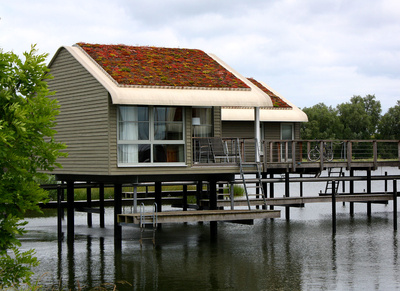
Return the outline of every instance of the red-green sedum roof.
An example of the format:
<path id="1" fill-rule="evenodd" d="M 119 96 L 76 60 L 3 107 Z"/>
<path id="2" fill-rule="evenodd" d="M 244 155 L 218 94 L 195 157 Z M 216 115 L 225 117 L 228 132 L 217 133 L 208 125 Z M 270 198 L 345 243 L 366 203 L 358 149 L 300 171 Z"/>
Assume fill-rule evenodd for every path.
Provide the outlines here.
<path id="1" fill-rule="evenodd" d="M 265 93 L 270 97 L 274 107 L 283 108 L 290 108 L 292 107 L 275 94 L 253 78 L 248 78 L 249 82 L 250 81 Z"/>
<path id="2" fill-rule="evenodd" d="M 226 89 L 235 88 L 250 89 L 247 85 L 207 54 L 200 50 L 190 49 L 166 48 L 139 46 L 141 47 L 122 45 L 106 45 L 82 43 L 76 44 L 81 48 L 120 85 L 162 86 L 187 87 L 226 88 Z"/>

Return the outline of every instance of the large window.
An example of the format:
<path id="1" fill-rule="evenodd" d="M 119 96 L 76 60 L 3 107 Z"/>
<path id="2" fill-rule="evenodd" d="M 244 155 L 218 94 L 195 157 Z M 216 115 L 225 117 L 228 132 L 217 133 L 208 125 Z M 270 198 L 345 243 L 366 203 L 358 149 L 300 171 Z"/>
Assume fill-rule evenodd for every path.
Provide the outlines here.
<path id="1" fill-rule="evenodd" d="M 193 137 L 212 137 L 213 135 L 213 119 L 212 115 L 213 111 L 211 107 L 195 107 L 193 108 L 192 109 L 192 119 L 193 133 Z"/>
<path id="2" fill-rule="evenodd" d="M 118 165 L 125 165 L 150 164 L 157 163 L 184 163 L 184 144 L 183 107 L 124 106 L 118 106 Z"/>

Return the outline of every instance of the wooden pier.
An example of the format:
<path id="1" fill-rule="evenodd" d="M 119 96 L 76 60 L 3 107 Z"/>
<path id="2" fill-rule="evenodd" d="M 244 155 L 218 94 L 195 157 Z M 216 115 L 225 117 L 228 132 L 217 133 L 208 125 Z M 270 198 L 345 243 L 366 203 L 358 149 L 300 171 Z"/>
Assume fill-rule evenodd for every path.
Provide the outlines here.
<path id="1" fill-rule="evenodd" d="M 92 214 L 100 214 L 100 228 L 105 227 L 104 216 L 104 207 L 114 207 L 114 235 L 117 240 L 122 238 L 122 226 L 140 224 L 141 215 L 138 209 L 142 203 L 146 205 L 156 205 L 157 224 L 191 222 L 210 222 L 211 233 L 215 229 L 217 221 L 240 222 L 247 223 L 256 219 L 277 218 L 281 217 L 290 220 L 290 208 L 301 207 L 308 203 L 330 203 L 332 207 L 332 232 L 336 233 L 336 202 L 350 203 L 350 216 L 354 215 L 354 203 L 366 203 L 368 218 L 372 215 L 371 204 L 393 202 L 393 212 L 394 230 L 397 230 L 397 185 L 400 175 L 372 175 L 372 171 L 380 167 L 400 167 L 400 142 L 390 141 L 391 156 L 396 156 L 389 159 L 382 159 L 381 148 L 387 150 L 379 141 L 346 141 L 332 148 L 332 152 L 341 150 L 341 156 L 337 158 L 321 158 L 317 161 L 309 154 L 312 148 L 324 153 L 326 141 L 271 141 L 263 143 L 264 149 L 259 161 L 244 153 L 252 151 L 245 147 L 251 146 L 251 141 L 235 139 L 238 151 L 243 151 L 238 156 L 230 154 L 229 158 L 218 162 L 212 158 L 205 163 L 195 163 L 192 167 L 193 173 L 185 175 L 169 174 L 154 176 L 91 176 L 59 175 L 57 179 L 66 183 L 54 185 L 42 185 L 46 190 L 56 189 L 58 200 L 41 206 L 46 207 L 58 207 L 58 227 L 59 239 L 63 239 L 62 226 L 62 215 L 67 208 L 67 224 L 68 238 L 74 240 L 74 211 L 87 212 L 88 227 L 93 227 Z M 304 183 L 324 182 L 327 186 L 324 193 L 308 193 L 304 195 Z M 87 201 L 74 201 L 74 188 L 85 188 L 87 192 Z M 246 189 L 245 197 L 236 197 L 232 191 L 237 183 Z M 370 159 L 356 152 L 364 142 L 369 148 Z M 382 191 L 373 193 L 371 185 L 372 181 L 382 181 Z M 365 182 L 365 192 L 355 193 L 354 182 Z M 104 199 L 104 188 L 113 188 L 113 199 Z M 99 200 L 95 201 L 90 197 L 92 188 L 98 188 L 100 195 Z M 300 193 L 294 196 L 291 189 L 294 182 L 300 186 Z M 279 193 L 275 190 L 276 183 L 284 183 L 283 191 Z M 182 190 L 173 190 L 163 187 L 180 184 Z M 170 205 L 178 210 L 163 211 L 163 205 Z M 131 206 L 131 213 L 122 213 L 123 206 Z M 255 193 L 247 193 L 250 185 L 254 185 Z M 283 207 L 284 216 L 273 207 Z M 320 176 L 323 170 L 328 170 L 329 176 Z M 340 169 L 339 174 L 333 175 L 331 169 Z M 138 192 L 137 187 L 145 187 L 146 191 Z M 388 191 L 388 183 L 393 183 L 392 191 Z M 125 186 L 135 190 L 124 190 Z M 341 170 L 346 169 L 347 177 Z M 193 197 L 189 204 L 188 197 Z M 338 192 L 339 182 L 342 186 Z M 312 143 L 318 143 L 313 148 Z"/>

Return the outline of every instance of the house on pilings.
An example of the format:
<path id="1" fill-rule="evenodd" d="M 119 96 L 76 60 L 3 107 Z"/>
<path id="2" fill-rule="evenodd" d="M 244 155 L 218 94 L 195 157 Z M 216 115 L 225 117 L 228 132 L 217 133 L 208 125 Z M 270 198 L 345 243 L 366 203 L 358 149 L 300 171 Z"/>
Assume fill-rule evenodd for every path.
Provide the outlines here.
<path id="1" fill-rule="evenodd" d="M 193 181 L 214 179 L 229 180 L 238 172 L 237 157 L 239 153 L 251 160 L 257 160 L 256 156 L 264 153 L 260 145 L 263 139 L 299 139 L 300 123 L 307 121 L 307 116 L 293 104 L 264 84 L 251 78 L 245 78 L 215 56 L 196 49 L 185 49 L 78 43 L 72 46 L 61 47 L 48 65 L 54 78 L 49 81 L 49 88 L 57 93 L 50 98 L 56 98 L 60 106 L 60 113 L 57 119 L 56 139 L 67 144 L 68 158 L 59 158 L 63 168 L 54 170 L 58 180 L 117 182 L 124 183 L 187 180 Z M 216 137 L 220 152 L 216 155 L 217 151 L 210 142 Z M 254 144 L 244 147 L 245 142 Z"/>

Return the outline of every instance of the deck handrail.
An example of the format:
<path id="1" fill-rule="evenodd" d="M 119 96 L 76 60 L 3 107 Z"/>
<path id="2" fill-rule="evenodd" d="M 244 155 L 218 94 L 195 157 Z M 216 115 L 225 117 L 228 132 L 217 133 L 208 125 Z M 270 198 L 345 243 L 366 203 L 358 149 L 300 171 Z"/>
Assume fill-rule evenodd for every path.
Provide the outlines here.
<path id="1" fill-rule="evenodd" d="M 366 163 L 371 164 L 373 168 L 377 168 L 379 164 L 387 162 L 398 162 L 400 167 L 400 140 L 337 140 L 331 139 L 321 140 L 299 139 L 287 140 L 278 139 L 274 140 L 261 140 L 260 160 L 266 168 L 275 164 L 286 164 L 293 169 L 301 165 L 308 164 L 318 165 L 322 170 L 328 163 L 341 163 L 349 169 L 356 163 Z M 254 162 L 256 159 L 255 155 L 258 151 L 255 138 L 233 138 L 225 137 L 220 139 L 226 144 L 230 157 L 238 156 L 237 149 L 241 149 L 242 162 Z M 195 146 L 197 138 L 193 138 L 194 151 L 193 156 L 193 161 L 195 163 L 216 165 L 216 161 L 202 158 L 197 155 Z M 225 160 L 225 164 L 237 164 L 238 160 L 234 158 Z M 315 153 L 311 157 L 309 153 L 315 149 Z M 240 147 L 236 146 L 239 142 Z M 211 152 L 207 155 L 211 155 Z"/>

